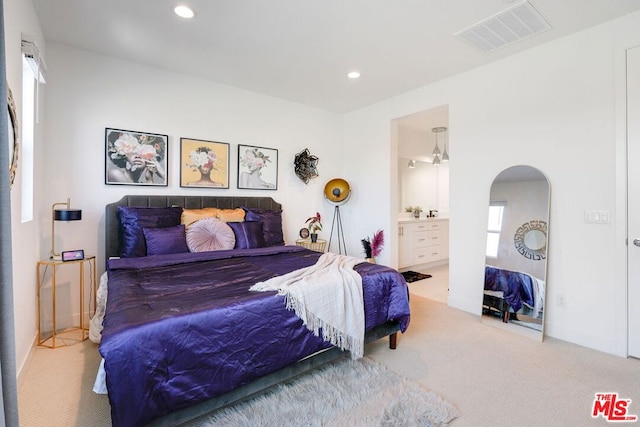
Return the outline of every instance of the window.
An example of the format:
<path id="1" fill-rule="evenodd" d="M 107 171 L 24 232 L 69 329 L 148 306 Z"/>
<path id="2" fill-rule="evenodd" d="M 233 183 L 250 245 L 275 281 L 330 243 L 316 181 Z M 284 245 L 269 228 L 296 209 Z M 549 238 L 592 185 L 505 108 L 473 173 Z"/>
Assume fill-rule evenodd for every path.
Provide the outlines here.
<path id="1" fill-rule="evenodd" d="M 28 222 L 33 220 L 34 168 L 34 158 L 33 154 L 35 122 L 35 93 L 36 80 L 31 68 L 26 58 L 23 55 L 23 79 L 22 102 L 21 145 L 21 156 L 20 154 L 22 187 L 21 186 L 22 197 L 21 216 L 22 222 Z"/>
<path id="2" fill-rule="evenodd" d="M 22 89 L 22 110 L 21 133 L 21 152 L 19 160 L 21 164 L 21 191 L 22 195 L 21 218 L 22 222 L 28 222 L 33 220 L 34 191 L 34 157 L 35 135 L 35 126 L 38 120 L 39 83 L 45 83 L 45 76 L 46 67 L 37 47 L 30 36 L 23 34 L 22 39 L 23 78 Z"/>
<path id="3" fill-rule="evenodd" d="M 497 258 L 499 246 L 501 229 L 502 229 L 504 210 L 506 206 L 506 202 L 491 202 L 489 209 L 487 240 L 486 257 Z"/>

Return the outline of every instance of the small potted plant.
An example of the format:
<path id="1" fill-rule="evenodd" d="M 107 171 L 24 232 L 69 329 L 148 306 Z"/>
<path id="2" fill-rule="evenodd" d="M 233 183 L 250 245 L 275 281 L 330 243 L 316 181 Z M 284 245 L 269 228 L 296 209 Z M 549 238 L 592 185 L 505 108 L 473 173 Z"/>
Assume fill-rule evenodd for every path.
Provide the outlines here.
<path id="1" fill-rule="evenodd" d="M 307 226 L 309 230 L 311 239 L 312 242 L 316 242 L 318 237 L 317 232 L 322 230 L 321 216 L 318 211 L 315 216 L 310 217 L 304 222 L 308 224 Z"/>
<path id="2" fill-rule="evenodd" d="M 424 211 L 423 210 L 420 206 L 416 206 L 413 208 L 413 212 L 414 218 L 418 219 L 420 218 L 420 214 Z"/>

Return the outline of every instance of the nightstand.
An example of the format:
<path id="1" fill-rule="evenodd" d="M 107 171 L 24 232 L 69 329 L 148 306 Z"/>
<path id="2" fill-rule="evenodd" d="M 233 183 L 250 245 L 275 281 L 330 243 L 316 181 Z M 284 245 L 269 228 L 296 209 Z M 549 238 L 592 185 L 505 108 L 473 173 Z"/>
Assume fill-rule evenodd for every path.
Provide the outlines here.
<path id="1" fill-rule="evenodd" d="M 317 241 L 313 242 L 309 239 L 300 239 L 296 240 L 296 246 L 301 246 L 314 251 L 321 252 L 325 252 L 326 242 L 326 240 L 321 239 L 317 239 Z"/>
<path id="2" fill-rule="evenodd" d="M 55 348 L 68 345 L 67 342 L 69 340 L 75 343 L 86 340 L 89 332 L 88 321 L 85 323 L 85 307 L 86 303 L 85 292 L 85 280 L 87 275 L 91 283 L 90 289 L 94 310 L 96 301 L 97 279 L 96 256 L 89 256 L 81 260 L 67 261 L 48 259 L 37 262 L 37 293 L 38 305 L 37 322 L 38 328 L 37 345 L 51 348 Z M 79 308 L 80 312 L 79 326 L 73 326 L 58 330 L 56 324 L 56 270 L 62 266 L 72 267 L 77 266 L 79 270 L 79 278 L 78 282 L 79 290 Z M 42 304 L 42 285 L 49 269 L 50 269 L 51 283 L 51 331 L 45 338 L 43 335 L 41 322 Z M 89 301 L 89 311 L 91 308 L 91 301 Z M 87 274 L 85 269 L 89 269 Z"/>

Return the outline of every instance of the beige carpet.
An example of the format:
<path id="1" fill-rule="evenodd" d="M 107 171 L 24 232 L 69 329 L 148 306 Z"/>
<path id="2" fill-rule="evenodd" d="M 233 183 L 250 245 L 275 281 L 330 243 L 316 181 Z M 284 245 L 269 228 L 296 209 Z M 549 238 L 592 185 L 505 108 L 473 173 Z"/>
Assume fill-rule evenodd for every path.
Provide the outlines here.
<path id="1" fill-rule="evenodd" d="M 419 296 L 414 290 L 418 286 L 436 286 L 438 278 L 432 271 L 427 271 L 433 278 L 410 284 L 412 315 L 411 324 L 407 333 L 399 337 L 397 351 L 388 350 L 388 340 L 381 340 L 366 347 L 367 356 L 403 376 L 417 381 L 456 405 L 461 415 L 449 425 L 453 427 L 512 426 L 578 426 L 609 425 L 601 418 L 593 420 L 590 414 L 595 393 L 616 391 L 623 398 L 632 399 L 629 412 L 640 416 L 640 360 L 624 359 L 549 338 L 542 342 L 505 330 L 481 323 L 479 317 L 450 308 L 441 302 Z M 21 379 L 19 394 L 20 423 L 21 427 L 62 426 L 110 426 L 109 407 L 106 396 L 93 395 L 91 388 L 99 361 L 96 345 L 86 341 L 67 348 L 54 349 L 36 348 Z M 441 299 L 444 290 L 434 290 Z"/>
<path id="2" fill-rule="evenodd" d="M 110 409 L 107 396 L 95 394 L 91 391 L 100 359 L 96 345 L 87 340 L 79 344 L 54 349 L 35 347 L 20 379 L 19 392 L 19 414 L 21 427 L 59 427 L 68 427 L 72 426 L 93 427 L 111 426 Z"/>

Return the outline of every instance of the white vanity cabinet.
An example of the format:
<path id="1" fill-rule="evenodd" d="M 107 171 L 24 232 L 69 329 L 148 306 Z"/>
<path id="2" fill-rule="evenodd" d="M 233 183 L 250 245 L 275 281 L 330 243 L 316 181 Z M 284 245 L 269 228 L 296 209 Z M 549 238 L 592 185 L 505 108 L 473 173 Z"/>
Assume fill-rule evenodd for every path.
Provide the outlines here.
<path id="1" fill-rule="evenodd" d="M 400 221 L 398 224 L 399 244 L 399 268 L 404 268 L 416 265 L 439 262 L 448 259 L 448 219 L 436 219 Z"/>
<path id="2" fill-rule="evenodd" d="M 412 264 L 412 240 L 411 225 L 407 223 L 399 223 L 398 226 L 399 260 L 399 268 Z"/>

